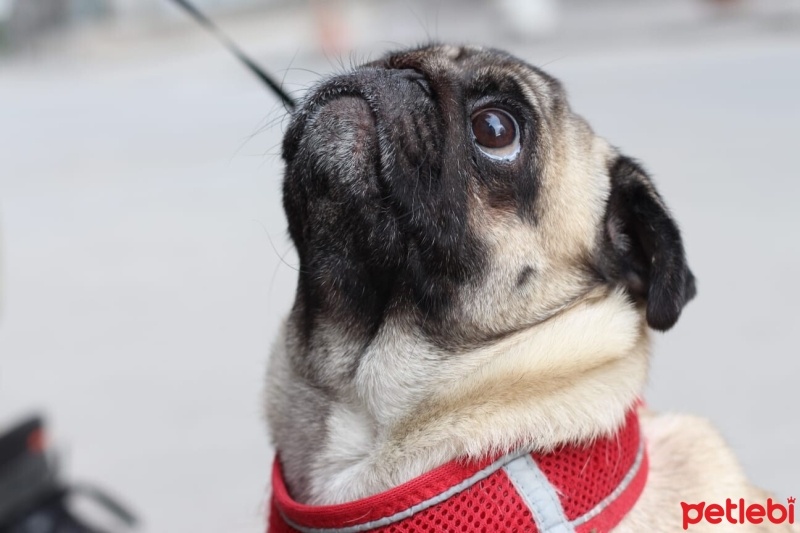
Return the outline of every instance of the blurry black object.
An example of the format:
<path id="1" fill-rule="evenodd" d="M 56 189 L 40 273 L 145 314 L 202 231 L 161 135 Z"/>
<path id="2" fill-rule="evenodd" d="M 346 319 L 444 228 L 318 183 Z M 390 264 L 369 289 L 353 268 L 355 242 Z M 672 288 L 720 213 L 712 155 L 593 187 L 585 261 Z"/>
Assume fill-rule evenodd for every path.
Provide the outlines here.
<path id="1" fill-rule="evenodd" d="M 114 533 L 125 530 L 135 524 L 135 518 L 124 508 L 99 490 L 85 485 L 68 485 L 59 480 L 57 465 L 45 447 L 43 423 L 39 417 L 33 417 L 19 424 L 4 435 L 0 435 L 0 533 Z M 119 524 L 119 529 L 99 529 L 80 519 L 70 508 L 70 503 L 79 498 L 91 501 L 114 517 Z"/>

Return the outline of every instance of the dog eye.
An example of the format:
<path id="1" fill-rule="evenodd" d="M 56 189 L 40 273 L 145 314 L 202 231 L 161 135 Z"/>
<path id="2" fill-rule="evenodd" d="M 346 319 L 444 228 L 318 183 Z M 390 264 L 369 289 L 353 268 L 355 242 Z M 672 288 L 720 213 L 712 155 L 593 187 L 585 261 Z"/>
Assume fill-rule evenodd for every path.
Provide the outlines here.
<path id="1" fill-rule="evenodd" d="M 516 121 L 509 113 L 500 109 L 491 108 L 479 110 L 472 115 L 472 130 L 475 142 L 480 150 L 486 155 L 492 158 L 506 160 L 514 159 L 518 154 L 520 147 L 519 133 Z"/>

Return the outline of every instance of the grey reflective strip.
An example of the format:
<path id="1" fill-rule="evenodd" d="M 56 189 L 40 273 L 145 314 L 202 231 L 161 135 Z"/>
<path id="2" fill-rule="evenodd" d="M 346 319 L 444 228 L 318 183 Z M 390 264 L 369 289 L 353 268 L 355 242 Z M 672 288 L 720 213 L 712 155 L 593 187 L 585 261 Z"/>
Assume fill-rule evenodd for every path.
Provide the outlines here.
<path id="1" fill-rule="evenodd" d="M 585 514 L 573 521 L 572 524 L 575 527 L 582 525 L 598 515 L 612 503 L 628 488 L 640 469 L 643 461 L 645 450 L 645 440 L 642 436 L 639 446 L 636 457 L 633 464 L 628 472 L 615 490 L 611 493 L 592 509 Z"/>
<path id="2" fill-rule="evenodd" d="M 380 527 L 383 527 L 402 520 L 444 501 L 491 475 L 523 454 L 529 456 L 529 451 L 518 451 L 504 456 L 460 483 L 433 497 L 396 514 L 369 522 L 352 526 L 340 528 L 320 528 L 308 527 L 299 525 L 287 518 L 285 514 L 281 512 L 284 521 L 291 527 L 303 533 L 357 533 Z"/>
<path id="3" fill-rule="evenodd" d="M 567 518 L 555 489 L 533 459 L 530 454 L 526 454 L 506 464 L 503 469 L 532 513 L 539 533 L 574 533 L 575 530 Z"/>

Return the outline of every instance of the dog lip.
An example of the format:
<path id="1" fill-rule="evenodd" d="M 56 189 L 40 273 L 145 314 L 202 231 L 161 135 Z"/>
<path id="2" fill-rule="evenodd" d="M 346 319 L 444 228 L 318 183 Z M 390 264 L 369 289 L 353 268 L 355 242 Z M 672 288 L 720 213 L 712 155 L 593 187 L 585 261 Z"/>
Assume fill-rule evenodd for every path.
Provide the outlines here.
<path id="1" fill-rule="evenodd" d="M 368 174 L 367 169 L 372 167 L 376 154 L 377 131 L 375 115 L 368 102 L 359 96 L 349 95 L 330 98 L 315 110 L 309 119 L 307 147 L 322 170 L 335 180 L 344 183 L 351 183 Z"/>
<path id="2" fill-rule="evenodd" d="M 344 140 L 349 140 L 354 135 L 358 136 L 365 134 L 375 135 L 375 116 L 366 99 L 353 95 L 351 96 L 341 96 L 327 101 L 317 111 L 316 118 L 318 122 L 327 118 L 334 120 L 339 127 L 338 130 Z"/>

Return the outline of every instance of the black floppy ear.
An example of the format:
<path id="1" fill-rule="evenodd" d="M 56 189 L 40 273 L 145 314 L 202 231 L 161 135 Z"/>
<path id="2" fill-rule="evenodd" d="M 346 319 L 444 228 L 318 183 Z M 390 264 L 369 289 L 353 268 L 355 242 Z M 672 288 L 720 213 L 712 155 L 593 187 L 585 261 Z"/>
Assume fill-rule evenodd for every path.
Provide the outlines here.
<path id="1" fill-rule="evenodd" d="M 677 321 L 683 308 L 696 294 L 695 279 L 687 264 L 679 229 L 645 171 L 634 160 L 620 155 L 610 167 L 611 189 L 606 217 L 607 235 L 611 245 L 614 276 L 624 280 L 633 295 L 647 299 L 646 316 L 648 326 L 661 331 L 669 330 Z"/>

